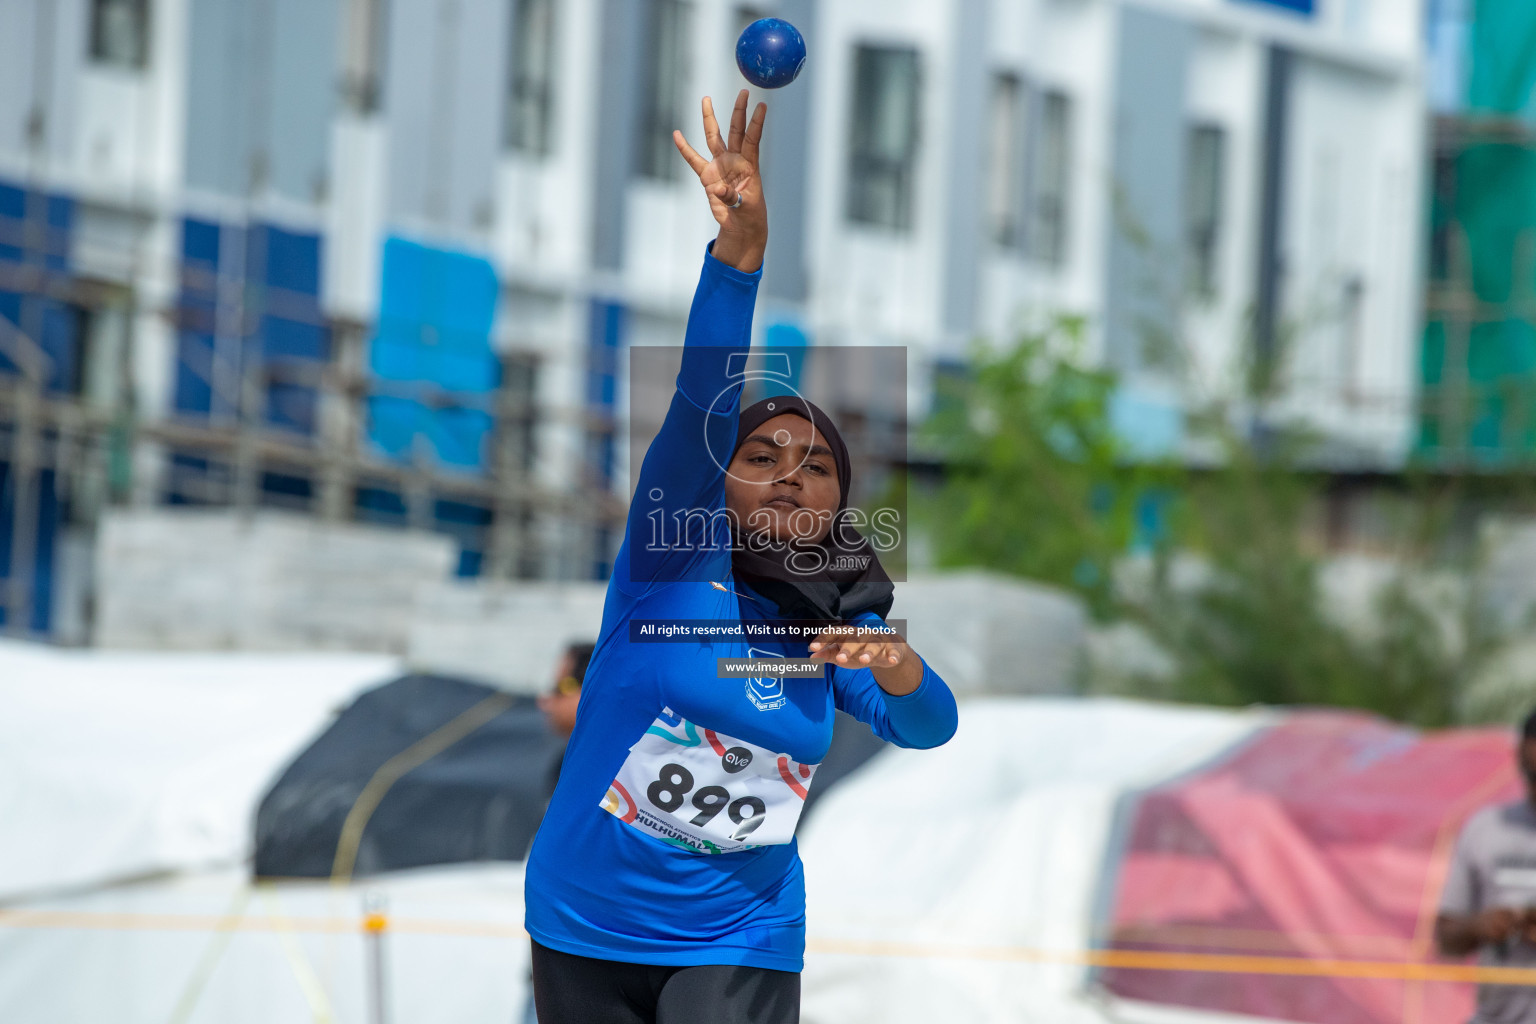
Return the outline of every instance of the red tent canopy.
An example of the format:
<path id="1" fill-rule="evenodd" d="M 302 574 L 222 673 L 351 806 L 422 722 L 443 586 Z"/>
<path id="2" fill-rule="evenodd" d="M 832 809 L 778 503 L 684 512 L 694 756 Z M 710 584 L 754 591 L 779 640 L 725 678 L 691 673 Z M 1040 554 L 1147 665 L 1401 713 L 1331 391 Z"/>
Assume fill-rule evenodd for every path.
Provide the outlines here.
<path id="1" fill-rule="evenodd" d="M 1233 754 L 1201 771 L 1143 793 L 1133 813 L 1112 913 L 1112 948 L 1253 956 L 1408 962 L 1434 959 L 1433 926 L 1441 887 L 1459 829 L 1470 813 L 1489 803 L 1517 798 L 1521 790 L 1507 729 L 1470 729 L 1424 734 L 1364 714 L 1308 711 L 1262 732 Z M 1471 1014 L 1470 985 L 1352 978 L 1110 968 L 1101 977 L 1112 993 L 1128 998 L 1316 1024 L 1372 1024 L 1461 1021 Z"/>

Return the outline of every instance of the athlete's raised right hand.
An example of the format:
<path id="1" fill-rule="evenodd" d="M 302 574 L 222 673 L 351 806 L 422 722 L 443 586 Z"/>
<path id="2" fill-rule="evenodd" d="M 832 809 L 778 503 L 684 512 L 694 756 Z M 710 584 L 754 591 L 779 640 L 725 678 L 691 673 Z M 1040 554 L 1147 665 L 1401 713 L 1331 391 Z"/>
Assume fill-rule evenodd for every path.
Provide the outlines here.
<path id="1" fill-rule="evenodd" d="M 748 124 L 746 113 L 750 93 L 744 88 L 737 97 L 731 119 L 729 139 L 722 139 L 710 97 L 703 98 L 702 109 L 705 140 L 714 159 L 706 160 L 689 145 L 681 131 L 674 131 L 673 139 L 679 151 L 699 178 L 707 196 L 712 213 L 720 227 L 713 251 L 714 257 L 747 273 L 757 272 L 761 265 L 768 234 L 767 214 L 759 170 L 759 150 L 766 113 L 766 104 L 759 102 Z"/>

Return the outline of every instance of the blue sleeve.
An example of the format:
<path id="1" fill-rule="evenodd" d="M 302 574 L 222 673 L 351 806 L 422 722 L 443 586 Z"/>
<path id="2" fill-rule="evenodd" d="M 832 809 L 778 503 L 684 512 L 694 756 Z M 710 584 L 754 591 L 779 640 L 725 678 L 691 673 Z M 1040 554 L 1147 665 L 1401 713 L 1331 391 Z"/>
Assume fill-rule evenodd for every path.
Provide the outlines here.
<path id="1" fill-rule="evenodd" d="M 834 705 L 868 725 L 878 737 L 902 747 L 924 749 L 941 746 L 954 736 L 958 723 L 958 710 L 953 694 L 942 678 L 924 660 L 922 678 L 918 687 L 908 695 L 894 696 L 880 688 L 870 668 L 850 669 L 833 666 Z M 855 616 L 854 622 L 881 621 L 872 614 Z"/>
<path id="2" fill-rule="evenodd" d="M 740 410 L 741 381 L 730 379 L 733 368 L 739 377 L 750 346 L 754 305 L 762 270 L 748 274 L 720 262 L 708 250 L 689 316 L 677 386 L 662 426 L 643 459 L 627 518 L 625 539 L 615 565 L 614 578 L 621 591 L 637 597 L 660 583 L 717 578 L 729 560 L 728 536 L 722 517 L 706 518 L 724 508 L 724 467 L 732 455 Z"/>

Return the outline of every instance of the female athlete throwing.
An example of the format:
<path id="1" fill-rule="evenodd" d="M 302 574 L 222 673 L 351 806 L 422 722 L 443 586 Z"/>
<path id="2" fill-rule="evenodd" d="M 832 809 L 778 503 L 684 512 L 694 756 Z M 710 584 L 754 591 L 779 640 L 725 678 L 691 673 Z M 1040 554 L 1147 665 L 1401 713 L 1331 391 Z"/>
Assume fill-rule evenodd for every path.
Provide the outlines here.
<path id="1" fill-rule="evenodd" d="M 804 883 L 793 834 L 816 768 L 830 746 L 835 708 L 845 710 L 897 745 L 924 748 L 944 744 L 955 731 L 957 709 L 947 685 L 897 636 L 751 639 L 764 627 L 795 621 L 883 628 L 893 589 L 870 545 L 845 520 L 852 465 L 838 431 L 819 408 L 797 396 L 770 398 L 742 411 L 739 397 L 768 225 L 757 161 L 766 108 L 760 103 L 748 124 L 745 90 L 736 101 L 727 138 L 722 138 L 709 99 L 702 101 L 708 161 L 675 132 L 674 141 L 702 184 L 720 231 L 709 249 L 689 317 L 677 387 L 662 427 L 644 459 L 560 780 L 528 858 L 525 921 L 532 940 L 535 999 L 541 1024 L 784 1024 L 798 1020 L 805 919 Z M 824 662 L 813 679 L 761 672 L 748 678 L 718 678 L 718 657 L 814 659 Z M 736 636 L 688 635 L 651 643 L 645 624 L 709 624 Z"/>

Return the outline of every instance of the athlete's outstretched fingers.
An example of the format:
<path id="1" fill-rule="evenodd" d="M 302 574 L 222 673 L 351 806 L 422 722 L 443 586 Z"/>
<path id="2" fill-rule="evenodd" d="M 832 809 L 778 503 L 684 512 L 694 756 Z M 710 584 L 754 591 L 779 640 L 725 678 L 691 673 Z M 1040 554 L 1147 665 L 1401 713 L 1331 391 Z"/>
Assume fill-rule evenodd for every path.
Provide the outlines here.
<path id="1" fill-rule="evenodd" d="M 722 138 L 717 120 L 714 112 L 711 98 L 707 96 L 702 99 L 703 120 L 707 146 L 716 158 L 726 151 L 725 143 Z"/>
<path id="2" fill-rule="evenodd" d="M 741 150 L 742 154 L 755 168 L 759 161 L 759 149 L 766 113 L 766 103 L 759 102 L 746 129 L 743 144 Z"/>
<path id="3" fill-rule="evenodd" d="M 858 642 L 846 642 L 841 645 L 841 649 L 835 659 L 839 665 L 860 666 L 868 664 L 868 652 L 869 644 Z"/>
<path id="4" fill-rule="evenodd" d="M 830 630 L 825 630 L 810 641 L 809 648 L 812 657 L 830 661 L 836 656 L 841 647 Z"/>
<path id="5" fill-rule="evenodd" d="M 884 642 L 869 642 L 853 645 L 848 651 L 848 664 L 863 667 L 890 667 L 902 661 L 901 652 L 898 645 Z"/>
<path id="6" fill-rule="evenodd" d="M 687 141 L 680 130 L 674 130 L 673 140 L 680 153 L 696 174 L 701 174 L 709 162 L 696 152 Z"/>
<path id="7" fill-rule="evenodd" d="M 746 112 L 749 93 L 744 89 L 738 93 L 732 112 L 728 145 L 730 152 L 742 152 L 747 117 Z"/>
<path id="8" fill-rule="evenodd" d="M 815 660 L 822 660 L 841 667 L 856 668 L 891 668 L 903 663 L 903 646 L 883 643 L 866 644 L 844 641 L 830 643 L 818 641 L 812 643 L 810 657 Z"/>

